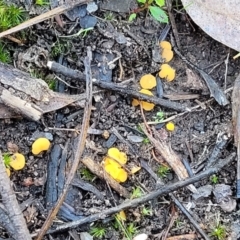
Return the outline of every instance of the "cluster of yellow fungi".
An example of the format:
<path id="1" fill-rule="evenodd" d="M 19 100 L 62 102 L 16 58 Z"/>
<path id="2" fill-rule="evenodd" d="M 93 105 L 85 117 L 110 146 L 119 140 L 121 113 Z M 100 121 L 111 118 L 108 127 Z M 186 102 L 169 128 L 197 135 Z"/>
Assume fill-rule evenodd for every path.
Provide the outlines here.
<path id="1" fill-rule="evenodd" d="M 104 159 L 103 161 L 103 165 L 106 172 L 114 179 L 118 182 L 125 182 L 127 179 L 128 175 L 126 171 L 123 167 L 126 163 L 127 161 L 127 157 L 126 153 L 119 151 L 119 149 L 113 147 L 108 150 L 107 155 Z"/>
<path id="2" fill-rule="evenodd" d="M 24 168 L 26 162 L 25 160 L 25 156 L 22 154 L 17 152 L 13 154 L 8 154 L 4 155 L 8 157 L 4 158 L 6 159 L 5 163 L 7 175 L 10 176 L 10 167 L 15 170 L 20 170 Z M 44 151 L 46 151 L 49 149 L 50 145 L 50 141 L 46 138 L 39 138 L 33 142 L 32 147 L 32 153 L 35 155 L 37 155 Z"/>
<path id="3" fill-rule="evenodd" d="M 168 64 L 167 63 L 172 60 L 173 56 L 173 53 L 171 44 L 167 41 L 161 41 L 160 44 L 161 53 L 162 61 L 165 63 L 161 65 L 159 73 L 159 77 L 162 78 L 167 79 L 165 80 L 170 81 L 174 80 L 175 76 L 175 69 L 174 69 Z M 156 87 L 157 83 L 156 81 L 156 77 L 151 74 L 146 74 L 141 77 L 140 81 L 140 85 L 142 89 L 138 92 L 151 96 L 153 96 L 152 92 L 150 90 Z M 133 99 L 132 104 L 133 106 L 137 106 L 141 104 L 144 110 L 146 111 L 150 111 L 154 108 L 155 104 L 144 101 L 140 101 L 136 99 Z"/>

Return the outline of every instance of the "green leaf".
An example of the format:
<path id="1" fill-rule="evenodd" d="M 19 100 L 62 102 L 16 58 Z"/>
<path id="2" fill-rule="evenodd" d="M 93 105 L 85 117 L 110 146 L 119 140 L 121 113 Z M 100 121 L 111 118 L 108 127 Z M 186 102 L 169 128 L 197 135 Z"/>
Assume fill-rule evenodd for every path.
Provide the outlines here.
<path id="1" fill-rule="evenodd" d="M 149 9 L 151 14 L 153 18 L 162 23 L 168 23 L 168 17 L 164 10 L 163 10 L 160 8 L 156 6 L 149 6 Z"/>
<path id="2" fill-rule="evenodd" d="M 146 0 L 137 0 L 138 4 L 139 3 L 145 4 L 146 2 Z"/>
<path id="3" fill-rule="evenodd" d="M 137 17 L 136 13 L 132 13 L 129 17 L 128 21 L 131 22 L 136 19 L 136 15 Z"/>
<path id="4" fill-rule="evenodd" d="M 163 7 L 165 4 L 165 0 L 155 0 L 155 2 L 159 7 Z"/>

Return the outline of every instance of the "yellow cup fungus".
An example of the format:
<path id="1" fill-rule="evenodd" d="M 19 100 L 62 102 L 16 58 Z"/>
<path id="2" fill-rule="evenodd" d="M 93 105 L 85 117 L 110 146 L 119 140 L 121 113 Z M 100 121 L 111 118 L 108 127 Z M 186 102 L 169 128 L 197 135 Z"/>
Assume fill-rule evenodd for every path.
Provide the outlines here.
<path id="1" fill-rule="evenodd" d="M 47 151 L 49 149 L 50 145 L 50 141 L 46 138 L 40 138 L 36 139 L 32 145 L 32 153 L 35 155 L 37 155 L 43 151 Z"/>
<path id="2" fill-rule="evenodd" d="M 103 163 L 105 171 L 114 179 L 119 182 L 125 182 L 127 179 L 128 175 L 126 171 L 122 167 L 127 161 L 127 156 L 124 152 L 120 152 L 117 148 L 110 148 L 108 151 L 108 156 L 105 157 Z"/>
<path id="3" fill-rule="evenodd" d="M 142 76 L 140 80 L 140 86 L 144 89 L 151 89 L 155 87 L 156 85 L 156 78 L 151 74 L 146 74 Z"/>
<path id="4" fill-rule="evenodd" d="M 140 101 L 144 110 L 149 111 L 150 111 L 154 108 L 155 104 L 144 101 Z M 148 91 L 150 90 L 144 89 L 142 89 L 138 92 L 148 95 L 153 96 L 152 92 Z M 134 106 L 138 106 L 140 104 L 138 100 L 134 99 L 133 98 L 132 105 Z"/>
<path id="5" fill-rule="evenodd" d="M 161 52 L 161 56 L 164 61 L 164 62 L 168 62 L 172 60 L 174 54 L 173 53 L 171 44 L 167 41 L 162 41 L 161 43 L 160 41 Z"/>
<path id="6" fill-rule="evenodd" d="M 121 221 L 126 221 L 127 220 L 125 212 L 123 210 L 121 211 L 120 212 L 116 214 L 117 219 Z"/>
<path id="7" fill-rule="evenodd" d="M 175 129 L 175 124 L 172 122 L 168 122 L 166 125 L 166 129 L 169 131 L 174 131 Z"/>
<path id="8" fill-rule="evenodd" d="M 162 64 L 161 67 L 161 71 L 160 69 L 159 76 L 160 78 L 164 78 L 168 81 L 170 81 L 174 80 L 175 76 L 175 69 L 173 69 L 170 65 L 166 64 Z"/>
<path id="9" fill-rule="evenodd" d="M 12 155 L 10 159 L 9 165 L 15 170 L 22 170 L 20 169 L 24 168 L 25 164 L 25 159 L 24 155 L 23 155 L 19 153 L 16 153 Z"/>

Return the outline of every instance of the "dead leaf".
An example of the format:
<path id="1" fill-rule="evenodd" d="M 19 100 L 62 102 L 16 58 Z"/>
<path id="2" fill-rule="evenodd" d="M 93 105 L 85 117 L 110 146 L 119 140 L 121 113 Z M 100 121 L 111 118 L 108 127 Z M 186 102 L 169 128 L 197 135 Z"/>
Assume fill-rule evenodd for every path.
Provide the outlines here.
<path id="1" fill-rule="evenodd" d="M 239 23 L 240 15 L 239 1 L 237 0 L 228 1 L 216 0 L 209 0 L 205 1 L 199 0 L 182 0 L 184 8 L 196 24 L 202 28 L 206 33 L 216 40 L 233 49 L 239 52 L 240 50 L 240 43 L 239 39 L 240 33 L 240 27 Z"/>

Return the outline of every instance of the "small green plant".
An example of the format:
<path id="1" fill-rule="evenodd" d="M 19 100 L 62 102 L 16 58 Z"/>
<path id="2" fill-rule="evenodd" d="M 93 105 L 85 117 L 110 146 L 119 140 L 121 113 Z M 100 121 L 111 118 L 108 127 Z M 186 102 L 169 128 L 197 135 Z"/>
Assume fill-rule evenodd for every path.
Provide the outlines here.
<path id="1" fill-rule="evenodd" d="M 37 5 L 41 6 L 50 5 L 49 1 L 45 0 L 36 0 L 35 3 Z"/>
<path id="2" fill-rule="evenodd" d="M 155 114 L 157 115 L 153 117 L 155 121 L 156 122 L 161 123 L 164 119 L 165 115 L 163 111 L 160 111 Z"/>
<path id="3" fill-rule="evenodd" d="M 134 223 L 129 223 L 131 224 L 127 225 L 126 229 L 130 237 L 131 240 L 133 237 L 137 232 L 138 228 L 136 227 Z"/>
<path id="4" fill-rule="evenodd" d="M 176 228 L 180 228 L 180 227 L 183 223 L 178 217 L 175 221 L 175 224 Z"/>
<path id="5" fill-rule="evenodd" d="M 140 187 L 135 187 L 137 188 L 134 188 L 131 195 L 131 199 L 138 198 L 142 196 L 143 194 L 143 192 Z"/>
<path id="6" fill-rule="evenodd" d="M 82 178 L 88 181 L 93 181 L 94 177 L 95 177 L 94 174 L 91 173 L 90 170 L 84 167 L 82 168 L 81 168 L 79 172 L 80 172 Z"/>
<path id="7" fill-rule="evenodd" d="M 150 208 L 143 207 L 142 211 L 141 211 L 144 217 L 145 216 L 151 216 L 152 214 L 152 209 Z"/>
<path id="8" fill-rule="evenodd" d="M 99 226 L 92 227 L 90 230 L 90 234 L 94 237 L 96 237 L 98 239 L 102 239 L 106 234 L 106 229 L 102 226 L 99 225 Z"/>
<path id="9" fill-rule="evenodd" d="M 25 11 L 21 7 L 19 8 L 12 4 L 8 5 L 3 2 L 5 1 L 0 0 L 0 31 L 3 31 L 10 28 L 15 26 L 21 23 L 25 20 Z"/>
<path id="10" fill-rule="evenodd" d="M 145 137 L 142 142 L 145 144 L 151 143 L 150 142 L 150 140 L 146 137 Z"/>
<path id="11" fill-rule="evenodd" d="M 130 15 L 129 19 L 131 20 L 135 18 L 137 13 L 142 11 L 148 9 L 152 17 L 156 20 L 162 23 L 168 23 L 168 17 L 166 13 L 162 8 L 163 8 L 165 4 L 165 0 L 137 0 L 137 1 L 140 6 L 141 7 L 137 9 Z"/>
<path id="12" fill-rule="evenodd" d="M 158 176 L 161 178 L 165 178 L 170 171 L 170 168 L 169 167 L 164 165 L 160 165 L 157 171 Z"/>
<path id="13" fill-rule="evenodd" d="M 114 20 L 114 15 L 110 10 L 109 12 L 105 12 L 104 15 L 104 19 L 110 21 Z"/>
<path id="14" fill-rule="evenodd" d="M 7 50 L 4 44 L 0 42 L 0 61 L 4 63 L 8 63 L 11 62 L 10 52 Z"/>
<path id="15" fill-rule="evenodd" d="M 51 49 L 51 55 L 52 57 L 56 57 L 60 55 L 61 54 L 65 55 L 70 49 L 71 48 L 70 43 L 69 41 L 58 41 L 54 43 Z"/>
<path id="16" fill-rule="evenodd" d="M 117 229 L 121 229 L 125 236 L 127 240 L 131 240 L 132 239 L 131 236 L 127 230 L 123 221 L 119 220 L 119 219 L 116 215 L 115 217 L 114 228 Z"/>
<path id="17" fill-rule="evenodd" d="M 6 167 L 10 167 L 11 158 L 11 154 L 9 153 L 3 153 L 3 160 L 4 164 Z"/>
<path id="18" fill-rule="evenodd" d="M 219 180 L 218 176 L 216 176 L 215 174 L 211 176 L 210 179 L 210 180 L 213 184 L 217 184 Z"/>
<path id="19" fill-rule="evenodd" d="M 213 237 L 215 238 L 213 239 L 222 240 L 226 239 L 226 230 L 225 226 L 224 226 L 220 224 L 219 224 L 212 230 L 213 231 L 209 234 Z"/>

